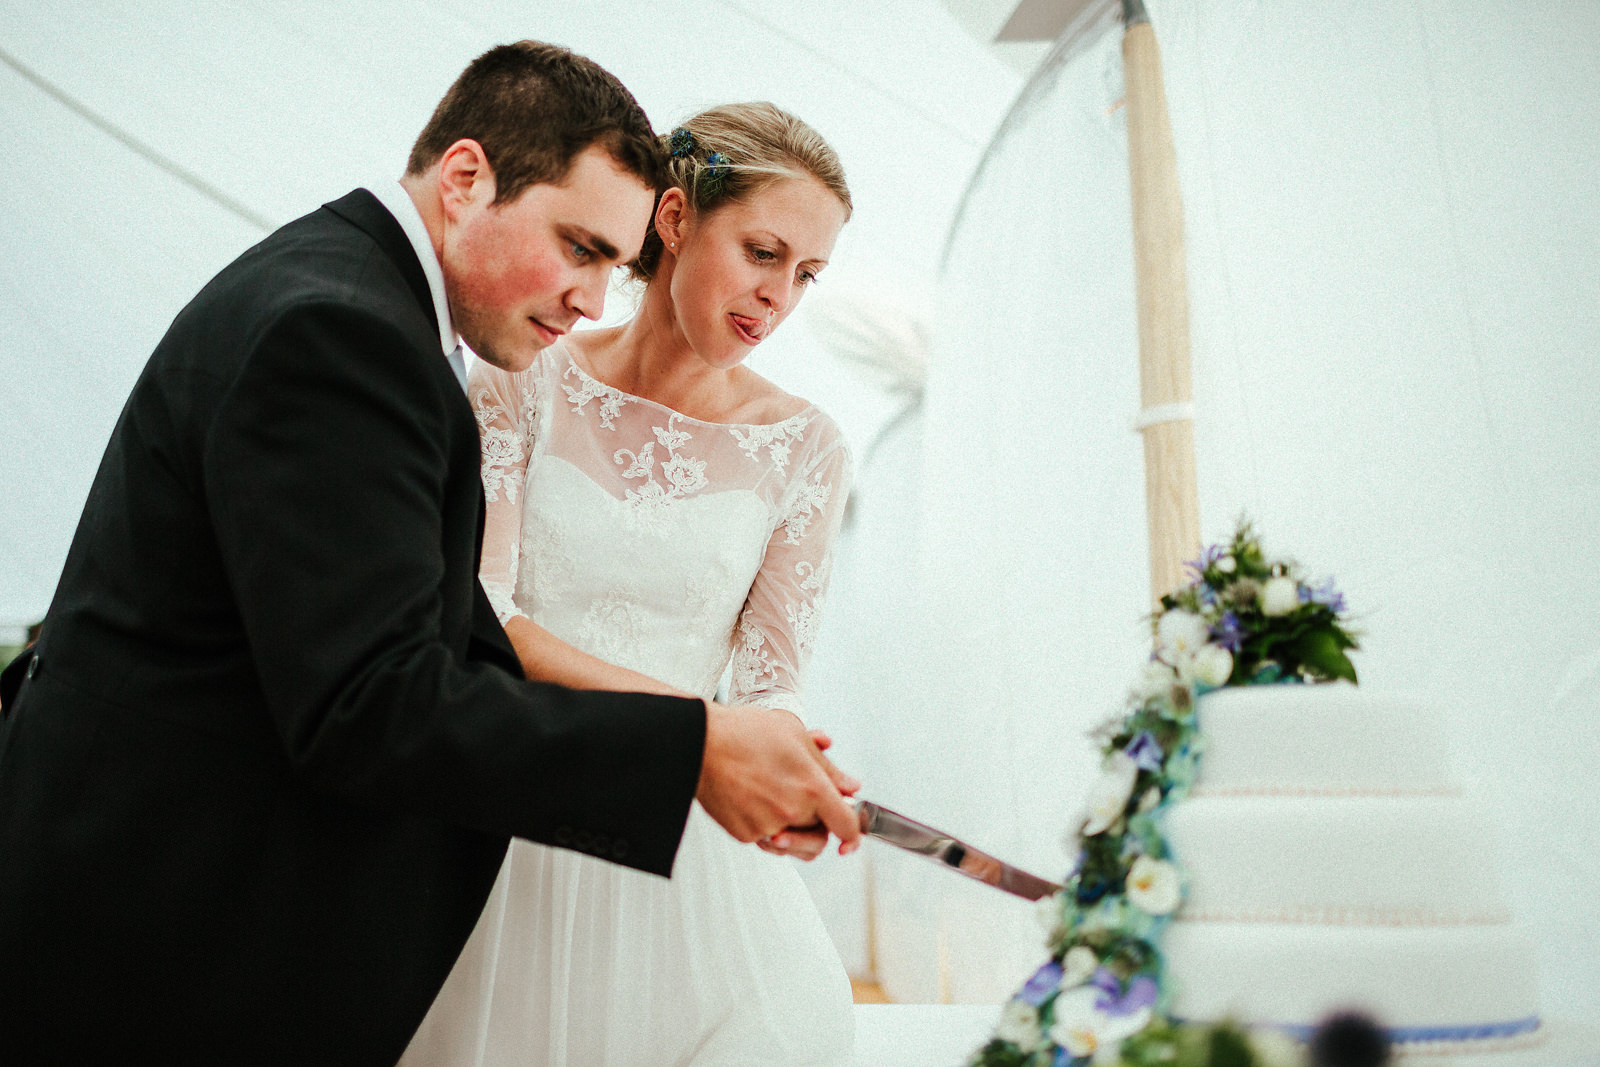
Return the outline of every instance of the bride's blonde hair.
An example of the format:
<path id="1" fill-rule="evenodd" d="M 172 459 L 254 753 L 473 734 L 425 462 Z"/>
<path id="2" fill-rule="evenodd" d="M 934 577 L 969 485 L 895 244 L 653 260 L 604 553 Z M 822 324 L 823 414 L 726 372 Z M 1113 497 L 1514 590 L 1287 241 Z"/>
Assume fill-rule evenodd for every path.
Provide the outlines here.
<path id="1" fill-rule="evenodd" d="M 697 214 L 708 214 L 727 202 L 746 200 L 775 182 L 787 178 L 812 177 L 833 193 L 845 208 L 847 221 L 853 206 L 838 155 L 814 129 L 794 115 L 765 101 L 722 105 L 697 114 L 660 139 L 669 156 L 669 187 L 682 189 L 690 206 Z M 646 283 L 655 275 L 664 244 L 652 224 L 636 261 L 629 266 L 633 277 Z"/>

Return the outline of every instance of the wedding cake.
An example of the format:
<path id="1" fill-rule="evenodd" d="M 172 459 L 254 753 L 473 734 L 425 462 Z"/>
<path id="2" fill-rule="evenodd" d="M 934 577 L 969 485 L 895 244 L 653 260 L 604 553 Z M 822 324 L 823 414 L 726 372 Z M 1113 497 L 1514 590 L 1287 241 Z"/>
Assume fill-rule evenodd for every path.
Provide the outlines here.
<path id="1" fill-rule="evenodd" d="M 1332 1014 L 1357 1012 L 1380 1026 L 1398 1051 L 1495 1053 L 1540 1041 L 1537 954 L 1506 908 L 1491 813 L 1462 793 L 1451 771 L 1443 710 L 1436 697 L 1375 694 L 1359 688 L 1347 652 L 1358 648 L 1333 581 L 1310 582 L 1292 561 L 1268 558 L 1247 522 L 1227 542 L 1209 547 L 1189 566 L 1194 580 L 1164 596 L 1153 618 L 1153 654 L 1130 689 L 1126 709 L 1099 729 L 1103 768 L 1072 836 L 1076 859 L 1061 891 L 1043 903 L 1050 955 L 1006 1005 L 991 1040 L 972 1054 L 970 1067 L 1076 1067 L 1119 1062 L 1137 1067 L 1210 1067 L 1217 1063 L 1278 1067 L 1301 1058 L 1289 1038 L 1307 1041 Z"/>
<path id="2" fill-rule="evenodd" d="M 1304 1038 L 1333 1009 L 1359 1009 L 1379 1021 L 1402 1052 L 1464 1042 L 1474 1049 L 1522 1045 L 1538 1039 L 1538 967 L 1534 944 L 1512 921 L 1499 877 L 1500 863 L 1491 813 L 1462 794 L 1451 773 L 1441 708 L 1422 697 L 1380 695 L 1342 683 L 1232 687 L 1204 694 L 1196 706 L 1204 753 L 1189 796 L 1165 815 L 1167 841 L 1187 880 L 1185 897 L 1161 939 L 1173 1018 L 1266 1024 Z"/>

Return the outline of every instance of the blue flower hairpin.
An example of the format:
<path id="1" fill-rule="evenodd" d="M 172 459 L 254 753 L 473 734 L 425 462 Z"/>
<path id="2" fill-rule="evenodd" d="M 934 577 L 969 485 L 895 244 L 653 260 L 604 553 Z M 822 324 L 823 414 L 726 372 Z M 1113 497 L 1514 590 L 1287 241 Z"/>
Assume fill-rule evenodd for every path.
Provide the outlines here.
<path id="1" fill-rule="evenodd" d="M 719 152 L 711 152 L 706 159 L 702 179 L 704 186 L 707 192 L 714 195 L 720 190 L 731 169 L 731 161 L 723 154 Z"/>
<path id="2" fill-rule="evenodd" d="M 675 158 L 682 158 L 692 156 L 696 150 L 696 143 L 692 132 L 681 126 L 671 131 L 668 144 L 671 156 Z"/>

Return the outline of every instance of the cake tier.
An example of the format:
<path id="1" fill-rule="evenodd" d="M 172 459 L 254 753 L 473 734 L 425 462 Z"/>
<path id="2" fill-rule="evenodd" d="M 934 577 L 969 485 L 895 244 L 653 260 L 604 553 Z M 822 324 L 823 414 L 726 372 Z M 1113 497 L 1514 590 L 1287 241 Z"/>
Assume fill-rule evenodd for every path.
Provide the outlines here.
<path id="1" fill-rule="evenodd" d="M 1448 794 L 1458 791 L 1451 773 L 1442 716 L 1420 696 L 1372 694 L 1343 682 L 1330 684 L 1232 687 L 1208 693 L 1198 703 L 1199 725 L 1206 744 L 1194 795 Z"/>
<path id="2" fill-rule="evenodd" d="M 1169 845 L 1189 880 L 1181 917 L 1196 921 L 1250 921 L 1384 925 L 1445 925 L 1503 923 L 1510 920 L 1497 870 L 1498 854 L 1488 811 L 1461 797 L 1242 796 L 1238 797 L 1191 797 L 1171 809 L 1165 824 Z"/>
<path id="3" fill-rule="evenodd" d="M 1538 1022 L 1537 958 L 1530 942 L 1512 925 L 1415 928 L 1324 926 L 1259 923 L 1193 923 L 1179 919 L 1169 926 L 1163 944 L 1174 1016 L 1187 1020 L 1216 1021 L 1225 1018 L 1304 1031 L 1338 1009 L 1365 1011 L 1400 1040 L 1451 1042 L 1470 1039 L 1503 1040 L 1528 1036 Z"/>

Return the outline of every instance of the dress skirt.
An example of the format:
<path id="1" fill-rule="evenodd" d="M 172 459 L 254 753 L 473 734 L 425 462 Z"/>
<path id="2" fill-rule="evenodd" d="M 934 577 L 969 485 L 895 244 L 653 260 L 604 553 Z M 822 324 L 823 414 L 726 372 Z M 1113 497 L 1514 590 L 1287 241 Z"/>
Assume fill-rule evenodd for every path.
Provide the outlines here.
<path id="1" fill-rule="evenodd" d="M 794 862 L 734 840 L 694 803 L 670 880 L 570 852 L 514 839 L 481 919 L 401 1063 L 416 1067 L 756 1067 L 847 1067 L 853 1052 L 853 1014 L 849 981 Z"/>

